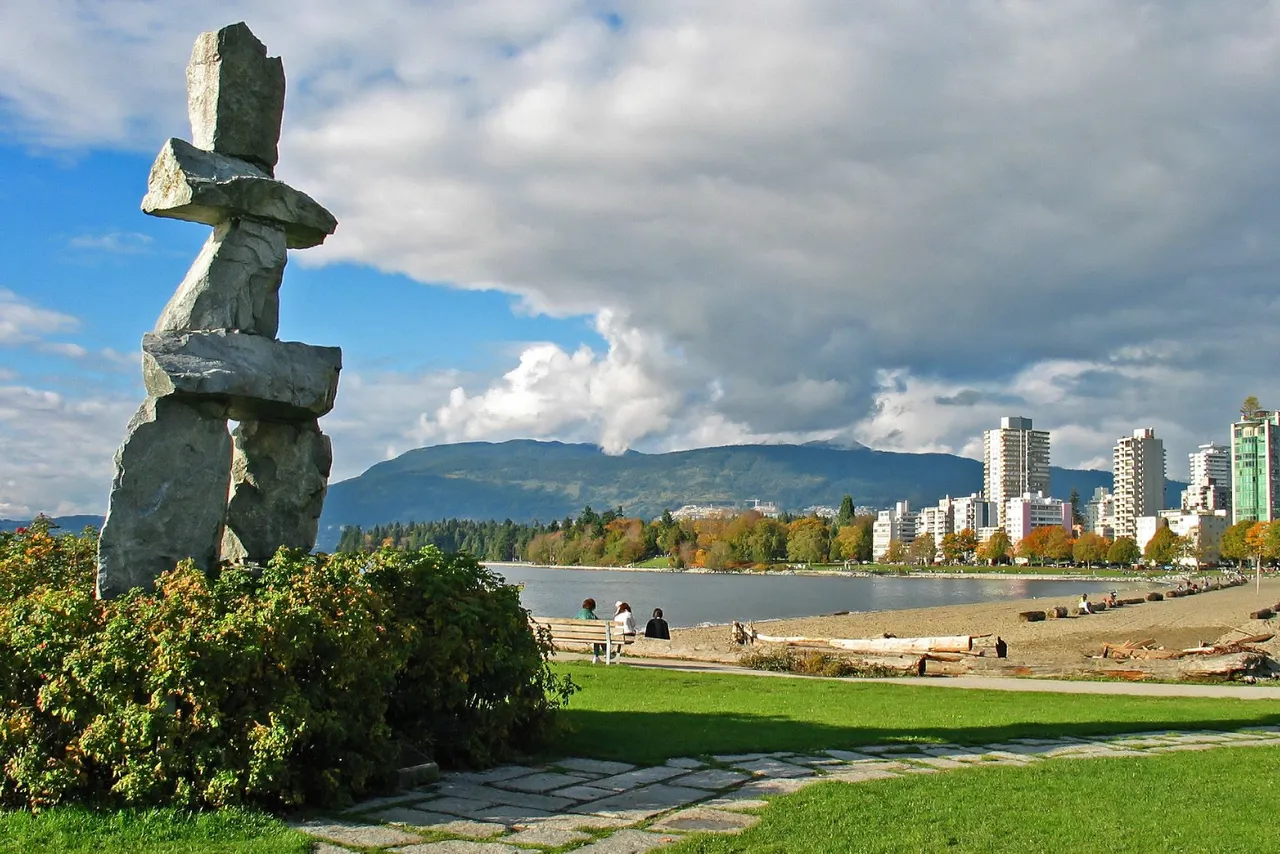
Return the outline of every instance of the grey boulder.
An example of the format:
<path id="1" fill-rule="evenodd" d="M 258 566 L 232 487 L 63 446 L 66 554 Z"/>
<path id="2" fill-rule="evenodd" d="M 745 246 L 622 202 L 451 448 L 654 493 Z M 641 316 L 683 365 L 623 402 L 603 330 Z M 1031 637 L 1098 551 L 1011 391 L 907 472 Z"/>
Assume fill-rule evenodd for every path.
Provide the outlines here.
<path id="1" fill-rule="evenodd" d="M 281 227 L 255 221 L 233 219 L 216 226 L 180 286 L 163 311 L 155 328 L 156 332 L 227 329 L 273 338 L 279 328 L 279 291 L 287 259 L 285 235 Z"/>
<path id="2" fill-rule="evenodd" d="M 266 563 L 281 546 L 309 551 L 314 547 L 332 460 L 331 444 L 315 422 L 294 424 L 254 421 L 244 421 L 235 429 L 230 496 L 221 559 L 236 562 Z"/>
<path id="3" fill-rule="evenodd" d="M 232 457 L 231 438 L 217 408 L 170 398 L 147 398 L 128 424 L 126 439 L 117 452 L 108 513 L 99 538 L 98 597 L 110 599 L 137 587 L 150 590 L 156 578 L 189 557 L 203 570 L 216 566 L 222 537 Z"/>
<path id="4" fill-rule="evenodd" d="M 239 421 L 260 419 L 294 421 L 310 421 L 330 411 L 335 402 L 342 355 L 339 348 L 313 346 L 296 342 L 282 342 L 260 336 L 220 331 L 146 333 L 143 337 L 143 380 L 148 393 L 156 398 L 171 395 L 217 401 L 226 406 L 225 416 Z"/>
<path id="5" fill-rule="evenodd" d="M 263 170 L 245 161 L 198 148 L 180 139 L 170 139 L 161 150 L 152 166 L 148 181 L 148 191 L 142 202 L 142 210 L 147 214 L 216 226 L 232 218 L 251 218 L 279 224 L 285 229 L 288 248 L 308 248 L 321 243 L 336 230 L 337 222 L 331 213 L 307 195 L 271 177 Z"/>
<path id="6" fill-rule="evenodd" d="M 285 75 L 280 57 L 268 57 L 265 45 L 256 38 L 245 23 L 241 22 L 215 31 L 202 33 L 196 40 L 187 70 L 188 108 L 194 144 L 198 147 L 248 161 L 272 173 L 278 160 L 278 146 L 285 96 Z"/>

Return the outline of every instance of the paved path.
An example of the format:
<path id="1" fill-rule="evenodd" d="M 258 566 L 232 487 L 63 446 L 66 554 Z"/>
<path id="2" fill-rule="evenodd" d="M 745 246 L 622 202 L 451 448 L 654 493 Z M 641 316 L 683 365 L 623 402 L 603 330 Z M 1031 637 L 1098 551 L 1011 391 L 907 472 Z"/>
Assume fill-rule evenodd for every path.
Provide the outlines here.
<path id="1" fill-rule="evenodd" d="M 757 823 L 769 797 L 792 792 L 819 781 L 858 783 L 913 774 L 938 773 L 980 765 L 1023 765 L 1069 759 L 1152 756 L 1175 751 L 1199 751 L 1223 747 L 1280 746 L 1280 726 L 1237 731 L 1162 731 L 1093 738 L 1019 739 L 975 746 L 886 744 L 802 754 L 775 752 L 672 759 L 661 765 L 641 768 L 626 763 L 572 758 L 537 766 L 503 766 L 479 772 L 449 774 L 436 784 L 359 804 L 345 815 L 302 822 L 294 826 L 319 840 L 315 854 L 345 854 L 354 848 L 386 848 L 397 854 L 535 854 L 540 849 L 570 846 L 583 854 L 639 854 L 678 841 L 683 834 L 697 832 L 736 833 Z"/>
<path id="2" fill-rule="evenodd" d="M 1159 683 L 1107 681 L 1059 680 L 1034 678 L 974 676 L 938 677 L 912 677 L 869 679 L 853 679 L 846 677 L 822 677 L 754 670 L 726 663 L 635 657 L 624 656 L 621 663 L 630 666 L 691 672 L 806 679 L 820 678 L 846 682 L 868 682 L 941 688 L 1084 694 L 1098 694 L 1167 697 L 1203 697 L 1254 700 L 1280 700 L 1280 686 L 1236 684 Z M 556 652 L 555 660 L 589 661 L 591 656 L 576 653 Z"/>

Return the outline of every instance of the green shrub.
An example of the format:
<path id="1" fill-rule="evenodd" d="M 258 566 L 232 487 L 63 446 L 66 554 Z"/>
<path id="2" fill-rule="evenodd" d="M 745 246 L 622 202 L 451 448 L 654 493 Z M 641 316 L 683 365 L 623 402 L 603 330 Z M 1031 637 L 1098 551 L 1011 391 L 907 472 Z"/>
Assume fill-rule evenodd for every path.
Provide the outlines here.
<path id="1" fill-rule="evenodd" d="M 106 603 L 93 598 L 96 553 L 91 535 L 54 537 L 38 527 L 0 537 L 0 803 L 39 806 L 85 797 L 126 805 L 224 805 L 249 802 L 271 805 L 340 802 L 390 783 L 406 743 L 427 750 L 446 763 L 485 764 L 537 745 L 574 686 L 547 670 L 548 641 L 532 634 L 515 590 L 465 555 L 446 555 L 431 546 L 416 552 L 385 550 L 369 555 L 310 555 L 282 550 L 257 576 L 242 567 L 225 569 L 212 579 L 187 562 L 161 577 L 153 591 L 138 590 Z"/>
<path id="2" fill-rule="evenodd" d="M 742 666 L 764 671 L 793 673 L 803 675 L 834 677 L 881 677 L 902 675 L 890 668 L 852 661 L 840 655 L 811 649 L 797 649 L 784 647 L 764 647 L 748 652 L 740 657 L 739 662 Z"/>

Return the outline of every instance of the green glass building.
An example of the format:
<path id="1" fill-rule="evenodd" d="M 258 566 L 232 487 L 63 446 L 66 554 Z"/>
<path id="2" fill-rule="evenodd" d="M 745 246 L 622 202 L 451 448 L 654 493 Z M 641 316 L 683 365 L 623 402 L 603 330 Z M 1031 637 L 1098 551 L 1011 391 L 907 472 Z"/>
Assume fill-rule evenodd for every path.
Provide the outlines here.
<path id="1" fill-rule="evenodd" d="M 1245 520 L 1269 522 L 1280 518 L 1280 429 L 1280 412 L 1259 411 L 1232 425 L 1231 461 L 1232 465 L 1233 523 Z"/>

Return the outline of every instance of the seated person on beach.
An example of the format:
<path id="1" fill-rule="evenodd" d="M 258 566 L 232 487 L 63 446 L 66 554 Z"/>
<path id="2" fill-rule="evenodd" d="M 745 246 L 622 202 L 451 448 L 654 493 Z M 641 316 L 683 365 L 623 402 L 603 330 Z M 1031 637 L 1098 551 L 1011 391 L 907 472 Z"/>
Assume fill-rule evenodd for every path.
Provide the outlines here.
<path id="1" fill-rule="evenodd" d="M 1079 612 L 1086 614 L 1093 614 L 1088 599 L 1087 594 L 1082 594 L 1078 606 Z"/>
<path id="2" fill-rule="evenodd" d="M 644 633 L 647 638 L 670 640 L 669 626 L 663 617 L 663 612 L 661 608 L 654 608 L 652 619 L 647 624 Z"/>

